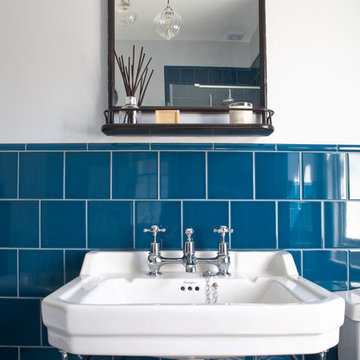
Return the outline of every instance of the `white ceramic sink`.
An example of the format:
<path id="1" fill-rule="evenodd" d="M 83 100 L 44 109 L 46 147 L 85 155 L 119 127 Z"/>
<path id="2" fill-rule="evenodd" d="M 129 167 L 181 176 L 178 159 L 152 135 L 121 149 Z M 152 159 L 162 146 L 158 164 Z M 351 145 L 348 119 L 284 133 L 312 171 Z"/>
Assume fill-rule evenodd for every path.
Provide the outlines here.
<path id="1" fill-rule="evenodd" d="M 90 252 L 85 257 L 80 276 L 45 298 L 42 303 L 43 320 L 48 329 L 49 344 L 70 353 L 86 355 L 116 355 L 172 357 L 215 357 L 257 355 L 308 354 L 322 352 L 338 343 L 339 329 L 344 319 L 344 300 L 299 276 L 291 254 L 284 252 L 230 252 L 230 277 L 210 277 L 210 300 L 214 302 L 215 291 L 212 284 L 217 283 L 217 303 L 207 303 L 206 290 L 206 280 L 201 274 L 209 269 L 208 265 L 198 265 L 197 273 L 186 273 L 182 265 L 164 265 L 161 270 L 163 274 L 159 277 L 147 276 L 147 252 L 120 252 Z M 162 256 L 179 257 L 183 254 L 178 251 L 163 251 Z M 196 252 L 197 257 L 215 257 L 216 252 Z"/>

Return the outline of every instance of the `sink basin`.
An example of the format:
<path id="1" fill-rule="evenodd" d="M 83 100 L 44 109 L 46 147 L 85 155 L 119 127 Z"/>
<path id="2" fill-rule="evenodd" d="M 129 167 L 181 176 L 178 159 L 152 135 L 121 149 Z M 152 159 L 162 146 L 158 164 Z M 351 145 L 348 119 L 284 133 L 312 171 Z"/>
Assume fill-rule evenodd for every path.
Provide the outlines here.
<path id="1" fill-rule="evenodd" d="M 344 319 L 344 300 L 336 295 L 299 276 L 291 254 L 283 251 L 273 252 L 262 252 L 230 251 L 230 277 L 213 276 L 206 278 L 202 274 L 209 269 L 209 265 L 198 265 L 196 273 L 186 273 L 182 265 L 163 265 L 161 277 L 151 277 L 147 275 L 147 251 L 120 252 L 90 252 L 86 254 L 80 276 L 46 297 L 42 303 L 43 320 L 48 330 L 49 344 L 69 353 L 88 355 L 148 356 L 165 357 L 213 357 L 259 355 L 309 354 L 322 352 L 338 343 L 339 329 Z M 162 251 L 163 256 L 176 257 L 182 256 L 180 251 Z M 204 251 L 195 253 L 199 257 L 215 256 L 216 252 Z"/>

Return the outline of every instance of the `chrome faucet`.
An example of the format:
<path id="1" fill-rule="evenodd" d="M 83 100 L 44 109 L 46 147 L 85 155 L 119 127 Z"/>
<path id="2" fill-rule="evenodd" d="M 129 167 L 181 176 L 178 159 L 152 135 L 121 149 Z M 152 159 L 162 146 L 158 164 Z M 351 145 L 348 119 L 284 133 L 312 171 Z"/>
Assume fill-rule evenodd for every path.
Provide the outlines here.
<path id="1" fill-rule="evenodd" d="M 157 236 L 158 232 L 165 232 L 167 229 L 161 229 L 156 225 L 152 225 L 150 229 L 144 229 L 144 232 L 151 232 L 153 236 L 153 240 L 150 245 L 150 251 L 148 255 L 147 262 L 150 270 L 149 275 L 156 276 L 161 275 L 160 269 L 163 265 L 172 264 L 180 264 L 184 265 L 186 272 L 196 272 L 196 268 L 197 264 L 204 264 L 215 265 L 218 269 L 217 275 L 221 275 L 226 276 L 230 275 L 228 271 L 230 264 L 230 257 L 228 251 L 228 244 L 225 239 L 227 233 L 232 233 L 234 229 L 230 229 L 226 226 L 220 226 L 220 228 L 214 230 L 214 232 L 221 234 L 221 240 L 218 247 L 218 253 L 216 257 L 208 258 L 197 258 L 195 255 L 195 244 L 192 238 L 194 231 L 192 228 L 185 229 L 185 233 L 187 238 L 184 244 L 183 256 L 179 258 L 175 258 L 163 257 L 160 252 L 160 245 L 157 241 Z"/>

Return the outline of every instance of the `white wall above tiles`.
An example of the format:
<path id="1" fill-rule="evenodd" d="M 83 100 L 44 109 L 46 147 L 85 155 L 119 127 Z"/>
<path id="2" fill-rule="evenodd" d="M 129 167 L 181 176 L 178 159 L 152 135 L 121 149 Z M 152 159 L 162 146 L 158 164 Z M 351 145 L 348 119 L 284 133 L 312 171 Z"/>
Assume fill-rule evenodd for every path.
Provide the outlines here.
<path id="1" fill-rule="evenodd" d="M 104 121 L 102 113 L 107 103 L 106 0 L 16 0 L 0 0 L 0 43 L 1 47 L 0 68 L 0 143 L 23 142 L 110 142 L 149 141 L 143 138 L 123 138 L 107 137 L 101 133 L 100 128 Z M 356 86 L 360 81 L 360 44 L 360 2 L 356 0 L 302 0 L 272 0 L 267 2 L 267 31 L 268 91 L 269 107 L 275 110 L 274 124 L 276 129 L 273 135 L 267 138 L 219 138 L 218 141 L 245 142 L 359 144 L 357 128 L 358 115 L 355 110 L 359 96 Z M 217 139 L 200 138 L 156 138 L 151 141 L 178 141 L 213 142 Z"/>

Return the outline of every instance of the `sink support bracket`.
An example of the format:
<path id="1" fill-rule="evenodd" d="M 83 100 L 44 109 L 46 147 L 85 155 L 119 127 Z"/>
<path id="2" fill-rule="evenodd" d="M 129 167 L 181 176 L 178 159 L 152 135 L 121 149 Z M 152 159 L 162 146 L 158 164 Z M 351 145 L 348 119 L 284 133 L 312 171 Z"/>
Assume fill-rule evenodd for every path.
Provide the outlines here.
<path id="1" fill-rule="evenodd" d="M 326 360 L 327 358 L 327 356 L 328 350 L 325 351 L 320 353 L 319 355 L 319 359 L 322 360 Z"/>
<path id="2" fill-rule="evenodd" d="M 62 360 L 68 360 L 68 353 L 64 351 L 60 350 L 59 351 L 61 355 Z"/>

